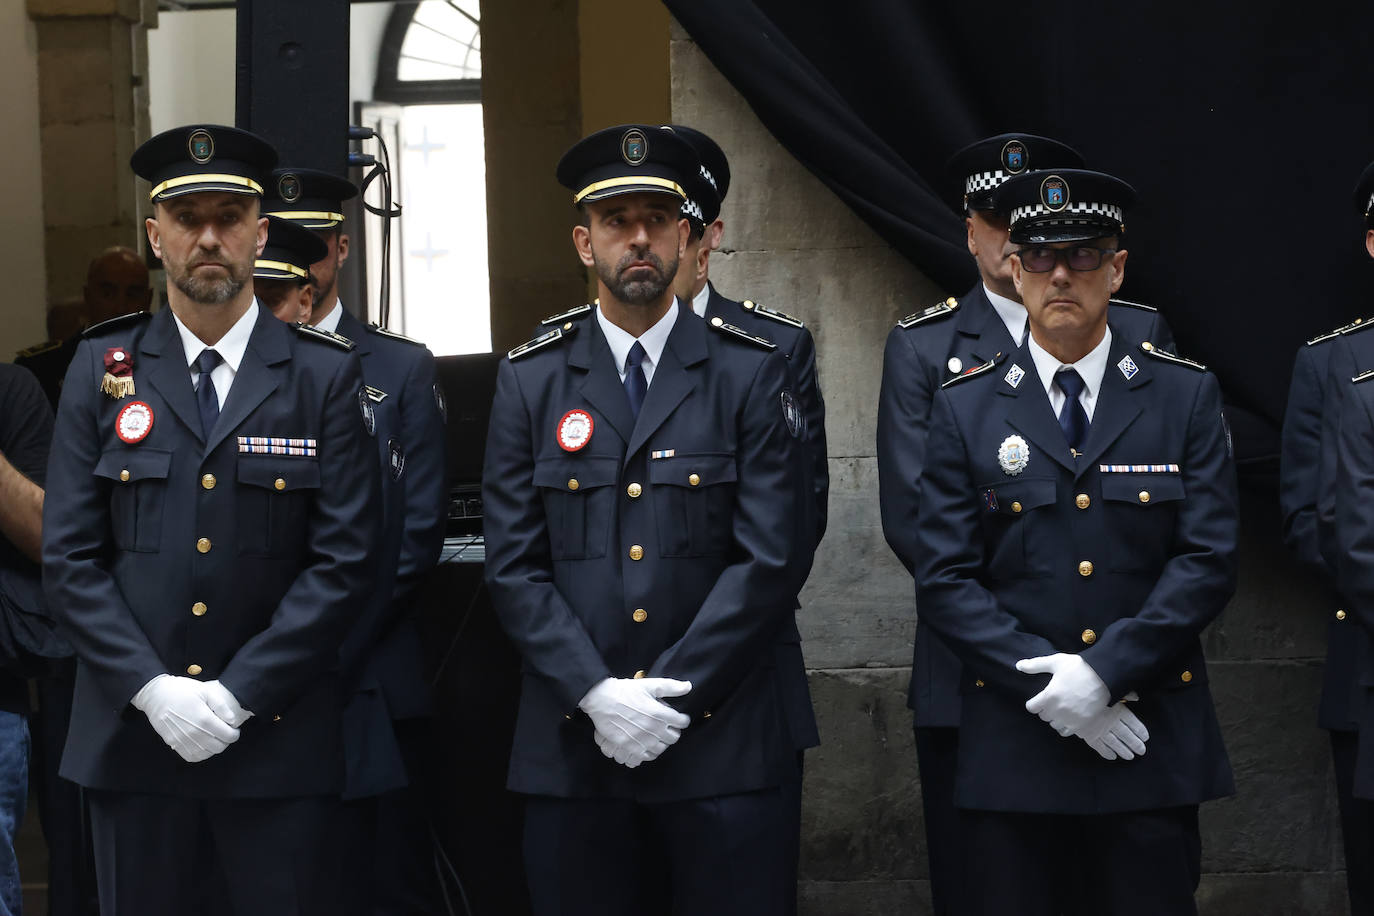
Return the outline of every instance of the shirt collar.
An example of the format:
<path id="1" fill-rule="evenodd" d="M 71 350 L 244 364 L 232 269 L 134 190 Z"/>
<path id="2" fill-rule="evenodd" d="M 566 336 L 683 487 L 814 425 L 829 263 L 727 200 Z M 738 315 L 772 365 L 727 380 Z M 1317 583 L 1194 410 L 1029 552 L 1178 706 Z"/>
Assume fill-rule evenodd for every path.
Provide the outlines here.
<path id="1" fill-rule="evenodd" d="M 173 311 L 173 316 L 183 345 L 188 367 L 193 367 L 201 352 L 208 347 L 212 347 L 232 370 L 237 373 L 259 313 L 259 307 L 255 296 L 252 303 L 241 318 L 214 344 L 207 344 L 201 340 L 183 324 Z"/>
<path id="2" fill-rule="evenodd" d="M 1094 349 L 1075 363 L 1063 363 L 1040 346 L 1032 334 L 1028 336 L 1028 347 L 1046 393 L 1050 393 L 1056 373 L 1065 368 L 1074 368 L 1084 382 L 1086 396 L 1094 400 L 1099 392 L 1105 373 L 1110 352 L 1112 334 L 1109 327 L 1104 330 L 1103 339 Z"/>
<path id="3" fill-rule="evenodd" d="M 704 317 L 708 307 L 711 288 L 709 282 L 703 286 L 701 291 L 693 298 L 691 305 L 693 312 L 699 317 Z"/>
<path id="4" fill-rule="evenodd" d="M 341 300 L 336 300 L 334 307 L 324 318 L 319 321 L 314 323 L 314 327 L 333 333 L 337 333 L 337 328 L 340 322 L 343 309 Z"/>
<path id="5" fill-rule="evenodd" d="M 605 318 L 599 305 L 596 308 L 596 317 L 610 347 L 618 372 L 624 374 L 626 359 L 636 339 L 641 343 L 652 366 L 657 366 L 668 337 L 674 325 L 679 308 L 679 303 L 675 299 L 673 304 L 659 321 L 637 339 L 626 331 Z"/>
<path id="6" fill-rule="evenodd" d="M 1023 304 L 992 291 L 984 284 L 984 290 L 985 294 L 1004 324 L 1017 347 L 1021 346 L 1026 335 L 1027 317 L 1026 309 Z"/>

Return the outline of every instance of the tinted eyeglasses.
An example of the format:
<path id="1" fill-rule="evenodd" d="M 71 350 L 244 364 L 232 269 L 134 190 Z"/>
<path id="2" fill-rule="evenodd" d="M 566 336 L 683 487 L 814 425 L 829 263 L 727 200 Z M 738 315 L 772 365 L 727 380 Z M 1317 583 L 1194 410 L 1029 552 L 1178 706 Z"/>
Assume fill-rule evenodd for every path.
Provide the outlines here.
<path id="1" fill-rule="evenodd" d="M 1051 272 L 1058 261 L 1063 260 L 1068 269 L 1081 272 L 1093 271 L 1099 268 L 1104 257 L 1115 254 L 1118 249 L 1087 246 L 1076 246 L 1060 249 L 1045 247 L 1030 247 L 1021 249 L 1017 252 L 1024 270 L 1035 273 Z"/>

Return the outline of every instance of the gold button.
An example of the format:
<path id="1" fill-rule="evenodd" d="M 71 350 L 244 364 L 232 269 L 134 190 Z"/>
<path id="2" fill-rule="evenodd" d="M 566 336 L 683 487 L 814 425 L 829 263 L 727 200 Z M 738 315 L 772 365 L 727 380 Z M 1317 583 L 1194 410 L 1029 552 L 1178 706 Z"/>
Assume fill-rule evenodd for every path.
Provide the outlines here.
<path id="1" fill-rule="evenodd" d="M 638 608 L 632 613 L 632 618 L 635 622 L 640 623 L 644 622 L 647 618 L 648 614 L 646 610 L 642 608 Z"/>
<path id="2" fill-rule="evenodd" d="M 580 486 L 579 481 L 575 478 L 570 478 L 567 483 L 568 489 L 572 491 L 576 491 Z"/>
<path id="3" fill-rule="evenodd" d="M 745 300 L 741 303 L 746 310 L 753 310 L 756 304 L 750 300 Z"/>
<path id="4" fill-rule="evenodd" d="M 196 664 L 190 664 L 186 670 L 188 675 L 197 676 L 202 673 L 202 667 Z"/>
<path id="5" fill-rule="evenodd" d="M 1193 675 L 1191 671 L 1185 670 L 1180 676 L 1182 683 L 1189 683 L 1193 680 Z"/>
<path id="6" fill-rule="evenodd" d="M 709 719 L 712 715 L 711 711 L 705 711 L 702 715 L 702 719 Z"/>
<path id="7" fill-rule="evenodd" d="M 203 616 L 207 613 L 208 609 L 207 605 L 203 602 L 195 602 L 193 605 L 191 610 L 194 616 L 200 617 Z"/>
<path id="8" fill-rule="evenodd" d="M 701 481 L 700 475 L 694 473 L 689 476 L 688 481 L 690 485 L 695 487 L 699 485 Z"/>
<path id="9" fill-rule="evenodd" d="M 1144 341 L 1141 345 L 1142 349 L 1148 352 L 1154 351 L 1154 345 L 1149 341 Z"/>
<path id="10" fill-rule="evenodd" d="M 216 477 L 212 474 L 207 473 L 201 477 L 201 485 L 206 490 L 213 490 L 217 482 Z"/>
<path id="11" fill-rule="evenodd" d="M 1151 497 L 1149 492 L 1145 490 L 1141 490 L 1138 495 L 1139 501 L 1143 504 L 1149 502 Z"/>
<path id="12" fill-rule="evenodd" d="M 131 475 L 128 469 L 122 469 L 119 476 L 122 482 L 126 482 L 130 480 Z"/>
<path id="13" fill-rule="evenodd" d="M 279 477 L 275 479 L 274 484 L 274 488 L 278 491 L 282 491 L 286 488 L 286 483 L 284 479 Z"/>
<path id="14" fill-rule="evenodd" d="M 975 682 L 975 687 L 981 688 L 985 686 L 985 682 L 981 679 L 977 679 Z"/>
<path id="15" fill-rule="evenodd" d="M 1335 615 L 1337 620 L 1342 620 L 1346 619 L 1346 612 L 1342 609 L 1338 609 Z"/>
<path id="16" fill-rule="evenodd" d="M 1013 513 L 1019 513 L 1023 510 L 1022 504 L 1018 501 L 1013 501 L 1011 508 Z"/>
<path id="17" fill-rule="evenodd" d="M 563 330 L 566 331 L 571 331 L 573 326 L 571 321 L 564 323 Z"/>
<path id="18" fill-rule="evenodd" d="M 720 327 L 724 324 L 724 320 L 719 316 L 711 317 L 711 322 L 712 326 L 716 327 Z"/>
<path id="19" fill-rule="evenodd" d="M 280 722 L 282 718 L 280 714 L 275 714 L 277 715 L 273 715 L 272 720 L 274 722 Z"/>
<path id="20" fill-rule="evenodd" d="M 1091 561 L 1084 560 L 1079 563 L 1078 567 L 1078 571 L 1081 576 L 1087 577 L 1092 575 L 1094 568 Z"/>
<path id="21" fill-rule="evenodd" d="M 209 538 L 202 537 L 196 541 L 196 549 L 203 554 L 207 553 L 211 550 L 212 544 Z"/>
<path id="22" fill-rule="evenodd" d="M 642 679 L 646 677 L 646 672 L 643 669 L 636 671 L 634 675 L 633 674 L 634 679 Z"/>
<path id="23" fill-rule="evenodd" d="M 1097 635 L 1093 629 L 1084 629 L 1081 634 L 1081 639 L 1084 644 L 1091 646 L 1097 641 Z"/>
<path id="24" fill-rule="evenodd" d="M 630 559 L 636 561 L 641 560 L 644 554 L 642 546 L 638 545 L 633 545 L 629 551 L 629 555 Z"/>
<path id="25" fill-rule="evenodd" d="M 1089 507 L 1091 503 L 1090 497 L 1085 493 L 1079 493 L 1075 499 L 1075 505 L 1080 509 L 1085 509 Z"/>
<path id="26" fill-rule="evenodd" d="M 630 498 L 639 498 L 642 493 L 642 487 L 638 482 L 633 482 L 627 486 L 627 493 Z"/>
<path id="27" fill-rule="evenodd" d="M 573 716 L 569 714 L 565 714 L 564 716 L 565 720 L 572 721 Z"/>

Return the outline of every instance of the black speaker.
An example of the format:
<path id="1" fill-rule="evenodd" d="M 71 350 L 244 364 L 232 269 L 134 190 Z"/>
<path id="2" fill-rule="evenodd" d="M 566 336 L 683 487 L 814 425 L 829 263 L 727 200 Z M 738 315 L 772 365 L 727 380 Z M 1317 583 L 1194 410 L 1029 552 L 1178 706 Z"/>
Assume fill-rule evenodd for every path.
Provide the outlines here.
<path id="1" fill-rule="evenodd" d="M 276 146 L 282 164 L 315 168 L 343 176 L 347 175 L 350 7 L 348 0 L 237 0 L 236 126 L 258 134 Z"/>

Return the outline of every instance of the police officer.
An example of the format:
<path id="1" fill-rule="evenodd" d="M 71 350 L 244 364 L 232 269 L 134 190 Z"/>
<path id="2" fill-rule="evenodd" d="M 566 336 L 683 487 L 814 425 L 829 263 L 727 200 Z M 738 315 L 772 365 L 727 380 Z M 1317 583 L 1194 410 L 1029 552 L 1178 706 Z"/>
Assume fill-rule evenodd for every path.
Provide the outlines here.
<path id="1" fill-rule="evenodd" d="M 89 790 L 102 914 L 163 914 L 202 909 L 202 888 L 223 884 L 233 914 L 332 913 L 353 903 L 336 842 L 342 783 L 338 654 L 344 633 L 361 611 L 373 565 L 377 491 L 371 432 L 375 422 L 353 346 L 325 334 L 280 323 L 257 304 L 250 285 L 254 259 L 266 242 L 267 221 L 259 215 L 261 185 L 276 156 L 259 137 L 232 128 L 205 125 L 177 128 L 154 137 L 134 152 L 132 170 L 152 184 L 148 238 L 168 273 L 169 310 L 123 318 L 88 329 L 64 384 L 50 463 L 44 521 L 44 580 L 51 607 L 65 626 L 80 656 L 73 717 L 61 774 Z"/>
<path id="2" fill-rule="evenodd" d="M 780 788 L 797 765 L 780 694 L 775 649 L 810 559 L 810 544 L 795 535 L 806 502 L 796 477 L 804 420 L 777 346 L 717 319 L 697 322 L 674 304 L 672 284 L 689 230 L 679 216 L 684 178 L 700 167 L 690 144 L 649 125 L 625 125 L 593 133 L 566 152 L 556 173 L 583 215 L 572 236 L 581 261 L 596 272 L 600 305 L 510 352 L 500 366 L 483 478 L 488 582 L 500 620 L 524 657 L 525 671 L 508 785 L 526 796 L 525 855 L 535 913 L 620 914 L 645 912 L 775 914 L 785 910 L 787 858 L 795 826 Z"/>
<path id="3" fill-rule="evenodd" d="M 433 709 L 414 614 L 417 590 L 437 562 L 442 545 L 447 501 L 444 423 L 446 408 L 432 352 L 418 341 L 362 321 L 345 309 L 337 294 L 337 271 L 348 255 L 348 237 L 343 231 L 343 202 L 358 194 L 350 181 L 310 168 L 278 167 L 265 206 L 274 216 L 314 233 L 324 250 L 309 268 L 317 288 L 311 322 L 320 329 L 355 342 L 378 423 L 377 441 L 383 492 L 383 555 L 374 574 L 375 590 L 367 625 L 355 629 L 344 646 L 345 669 L 357 673 L 356 686 L 345 715 L 345 746 L 348 764 L 345 797 L 372 811 L 362 816 L 373 822 L 361 867 L 372 871 L 374 913 L 435 912 L 440 908 L 425 804 L 416 782 L 422 773 Z"/>
<path id="4" fill-rule="evenodd" d="M 1233 792 L 1232 778 L 1209 693 L 1199 634 L 1234 592 L 1237 519 L 1235 478 L 1217 381 L 1200 366 L 1123 332 L 1107 303 L 1124 278 L 1126 252 L 1119 246 L 1125 211 L 1135 197 L 1128 184 L 1097 172 L 1058 170 L 1011 178 L 996 192 L 998 209 L 1010 214 L 1013 277 L 1027 312 L 1030 334 L 1022 346 L 945 383 L 934 401 L 920 486 L 918 601 L 923 617 L 964 663 L 956 799 L 968 841 L 966 913 L 1190 914 L 1200 869 L 1197 804 Z"/>
<path id="5" fill-rule="evenodd" d="M 310 323 L 314 291 L 310 265 L 328 255 L 327 246 L 315 233 L 289 220 L 269 215 L 267 242 L 262 252 L 254 261 L 254 290 L 259 302 L 281 320 L 290 323 Z"/>
<path id="6" fill-rule="evenodd" d="M 1039 169 L 1079 167 L 1083 161 L 1076 151 L 1058 141 L 1030 134 L 1012 133 L 985 138 L 955 153 L 947 168 L 961 190 L 969 250 L 978 265 L 981 280 L 969 292 L 903 318 L 890 333 L 885 347 L 878 415 L 877 442 L 881 515 L 887 543 L 910 573 L 921 561 L 915 528 L 922 509 L 918 498 L 932 401 L 941 383 L 999 354 L 1008 354 L 1023 344 L 1027 325 L 1026 310 L 1012 280 L 1010 256 L 1014 248 L 1008 238 L 1008 213 L 995 204 L 993 193 L 1008 178 Z M 958 749 L 960 665 L 955 655 L 930 631 L 919 608 L 907 705 L 912 709 L 932 886 L 932 902 L 937 914 L 960 913 L 962 843 L 957 810 L 953 804 L 955 763 Z M 1109 313 L 1122 334 L 1169 347 L 1173 341 L 1163 317 L 1150 307 L 1114 300 Z"/>

